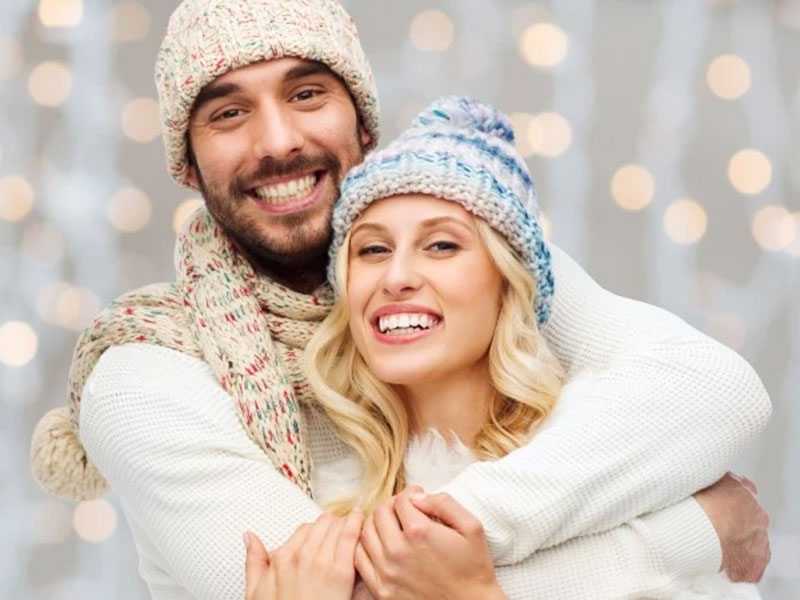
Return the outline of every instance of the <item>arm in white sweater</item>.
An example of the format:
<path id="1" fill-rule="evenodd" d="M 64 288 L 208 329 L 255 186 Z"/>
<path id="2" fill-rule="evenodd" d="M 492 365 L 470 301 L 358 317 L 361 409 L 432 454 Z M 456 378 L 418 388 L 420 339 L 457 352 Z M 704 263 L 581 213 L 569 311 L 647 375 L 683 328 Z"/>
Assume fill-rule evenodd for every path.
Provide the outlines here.
<path id="1" fill-rule="evenodd" d="M 737 354 L 702 334 L 672 314 L 658 308 L 614 295 L 600 287 L 564 252 L 552 246 L 556 290 L 551 320 L 544 329 L 549 345 L 572 376 L 586 369 L 599 374 L 581 407 L 564 415 L 557 425 L 534 437 L 531 443 L 499 461 L 472 465 L 444 488 L 483 522 L 497 564 L 510 564 L 523 559 L 536 551 L 588 533 L 611 529 L 640 515 L 673 504 L 721 478 L 734 457 L 758 436 L 772 411 L 766 391 L 752 368 Z"/>
<path id="2" fill-rule="evenodd" d="M 674 599 L 689 586 L 697 575 L 715 573 L 719 568 L 721 553 L 711 524 L 694 498 L 688 498 L 670 507 L 636 519 L 606 532 L 574 538 L 557 546 L 540 551 L 518 563 L 497 568 L 497 578 L 509 600 L 557 600 L 590 598 L 594 600 Z"/>
<path id="3" fill-rule="evenodd" d="M 81 439 L 92 459 L 120 497 L 140 555 L 140 571 L 156 600 L 196 598 L 210 600 L 243 598 L 244 530 L 251 529 L 260 536 L 269 549 L 280 544 L 302 523 L 315 519 L 321 509 L 277 472 L 239 424 L 234 401 L 222 390 L 205 363 L 174 351 L 142 344 L 112 348 L 104 354 L 84 388 L 80 423 Z M 498 569 L 498 578 L 513 598 L 573 598 L 598 597 L 582 593 L 586 589 L 609 589 L 609 597 L 636 597 L 641 590 L 662 590 L 667 597 L 675 579 L 692 568 L 717 570 L 721 558 L 717 538 L 702 510 L 691 500 L 689 510 L 666 510 L 650 530 L 631 524 L 597 536 L 580 538 L 535 555 L 522 563 Z"/>

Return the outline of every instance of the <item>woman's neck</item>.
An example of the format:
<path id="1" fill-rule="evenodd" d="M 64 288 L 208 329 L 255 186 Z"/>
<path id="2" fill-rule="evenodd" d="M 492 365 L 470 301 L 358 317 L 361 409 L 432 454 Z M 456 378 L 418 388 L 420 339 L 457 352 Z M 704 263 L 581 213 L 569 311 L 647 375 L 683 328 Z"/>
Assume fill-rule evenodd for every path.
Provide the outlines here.
<path id="1" fill-rule="evenodd" d="M 410 386 L 404 386 L 398 390 L 406 405 L 409 413 L 410 434 L 421 434 L 433 427 L 448 440 L 452 431 L 466 446 L 473 447 L 475 438 L 487 421 L 490 401 L 493 393 L 487 364 L 483 364 L 479 367 L 468 372 L 460 372 L 442 379 Z"/>

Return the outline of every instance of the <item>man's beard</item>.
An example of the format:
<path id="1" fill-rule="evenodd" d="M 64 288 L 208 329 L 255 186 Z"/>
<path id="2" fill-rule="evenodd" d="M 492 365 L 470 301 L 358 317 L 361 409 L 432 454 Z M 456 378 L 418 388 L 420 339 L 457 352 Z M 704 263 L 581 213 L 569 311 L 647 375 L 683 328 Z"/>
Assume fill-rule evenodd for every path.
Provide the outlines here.
<path id="1" fill-rule="evenodd" d="M 198 183 L 209 211 L 234 242 L 239 246 L 254 260 L 264 267 L 281 271 L 305 269 L 324 265 L 327 260 L 327 250 L 331 240 L 330 224 L 334 202 L 338 196 L 338 186 L 342 168 L 340 160 L 331 152 L 325 151 L 315 156 L 300 155 L 284 161 L 266 158 L 261 161 L 257 169 L 251 173 L 236 176 L 226 190 L 220 185 L 205 180 L 198 168 Z M 270 227 L 254 215 L 239 209 L 253 200 L 247 192 L 258 183 L 271 178 L 291 176 L 312 172 L 325 171 L 333 183 L 335 192 L 332 200 L 320 199 L 315 210 L 325 209 L 324 227 L 314 226 L 320 222 L 317 216 L 309 223 L 309 215 L 305 210 L 296 214 L 276 215 L 264 213 L 265 219 L 276 219 L 276 237 L 263 232 Z M 324 207 L 319 203 L 328 203 Z"/>

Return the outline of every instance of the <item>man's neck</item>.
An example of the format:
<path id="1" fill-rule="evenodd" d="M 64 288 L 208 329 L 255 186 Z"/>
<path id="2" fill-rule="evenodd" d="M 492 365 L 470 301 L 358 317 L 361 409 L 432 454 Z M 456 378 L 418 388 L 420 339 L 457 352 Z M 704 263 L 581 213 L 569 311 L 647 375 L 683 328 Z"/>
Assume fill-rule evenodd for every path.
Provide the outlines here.
<path id="1" fill-rule="evenodd" d="M 286 266 L 267 261 L 255 256 L 240 245 L 237 245 L 239 250 L 254 267 L 256 271 L 265 275 L 277 283 L 294 291 L 303 294 L 310 294 L 317 290 L 326 280 L 327 257 L 321 257 L 317 260 L 313 260 L 301 265 Z"/>

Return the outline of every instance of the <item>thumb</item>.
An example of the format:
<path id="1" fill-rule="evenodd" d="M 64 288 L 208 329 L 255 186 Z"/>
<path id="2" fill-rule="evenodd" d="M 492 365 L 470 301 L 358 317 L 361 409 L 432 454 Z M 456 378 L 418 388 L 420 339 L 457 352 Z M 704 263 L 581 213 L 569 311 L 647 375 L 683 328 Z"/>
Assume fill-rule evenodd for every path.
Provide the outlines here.
<path id="1" fill-rule="evenodd" d="M 256 588 L 261 577 L 266 570 L 270 563 L 269 555 L 260 539 L 253 532 L 247 532 L 243 535 L 246 547 L 246 563 L 245 567 L 246 583 L 246 600 L 250 600 L 253 596 Z"/>
<path id="2" fill-rule="evenodd" d="M 432 519 L 437 519 L 445 525 L 455 530 L 465 536 L 482 533 L 483 529 L 480 521 L 458 502 L 447 493 L 439 493 L 433 495 L 413 494 L 410 498 L 416 507 Z"/>

